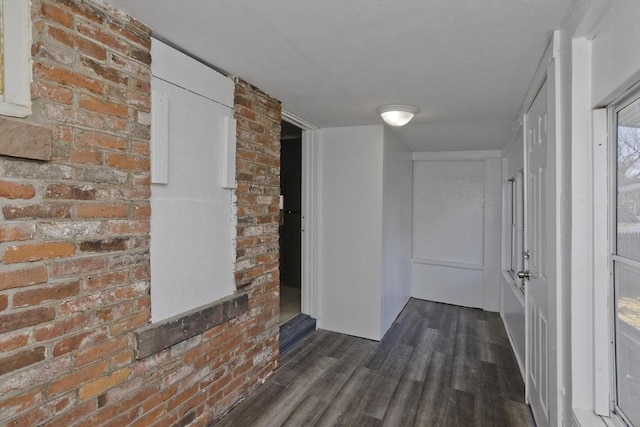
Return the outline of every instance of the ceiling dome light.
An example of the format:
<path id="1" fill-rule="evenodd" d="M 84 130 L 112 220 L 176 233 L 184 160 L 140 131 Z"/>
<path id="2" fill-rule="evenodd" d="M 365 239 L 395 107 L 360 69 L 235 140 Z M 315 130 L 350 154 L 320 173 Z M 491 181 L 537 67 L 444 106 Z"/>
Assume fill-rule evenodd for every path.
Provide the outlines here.
<path id="1" fill-rule="evenodd" d="M 378 108 L 378 112 L 386 123 L 391 126 L 398 127 L 403 126 L 410 122 L 414 116 L 417 111 L 417 108 L 411 106 L 405 105 L 389 105 Z"/>

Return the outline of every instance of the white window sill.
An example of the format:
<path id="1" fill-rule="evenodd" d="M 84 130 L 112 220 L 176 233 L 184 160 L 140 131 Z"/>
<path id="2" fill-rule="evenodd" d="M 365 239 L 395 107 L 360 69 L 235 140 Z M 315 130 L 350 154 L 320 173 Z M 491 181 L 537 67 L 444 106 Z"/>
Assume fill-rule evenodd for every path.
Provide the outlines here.
<path id="1" fill-rule="evenodd" d="M 573 408 L 573 425 L 581 427 L 625 427 L 625 425 L 614 413 L 609 417 L 605 417 L 595 414 L 592 410 Z"/>

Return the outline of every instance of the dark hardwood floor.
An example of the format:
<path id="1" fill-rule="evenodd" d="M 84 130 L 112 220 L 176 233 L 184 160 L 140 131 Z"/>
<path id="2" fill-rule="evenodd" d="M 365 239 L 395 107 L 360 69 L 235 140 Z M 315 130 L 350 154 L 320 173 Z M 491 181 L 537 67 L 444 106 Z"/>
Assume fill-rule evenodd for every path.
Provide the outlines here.
<path id="1" fill-rule="evenodd" d="M 266 382 L 218 422 L 216 426 L 413 426 L 535 426 L 529 408 L 524 402 L 524 386 L 502 322 L 496 313 L 419 300 L 411 299 L 380 343 L 319 329 L 281 358 L 281 366 Z"/>

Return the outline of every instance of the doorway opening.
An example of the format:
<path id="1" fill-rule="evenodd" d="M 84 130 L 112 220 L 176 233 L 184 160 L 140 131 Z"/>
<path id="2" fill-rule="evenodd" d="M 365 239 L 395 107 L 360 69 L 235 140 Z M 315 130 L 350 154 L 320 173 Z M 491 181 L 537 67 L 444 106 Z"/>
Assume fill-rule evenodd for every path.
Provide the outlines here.
<path id="1" fill-rule="evenodd" d="M 302 197 L 302 129 L 283 120 L 281 124 L 281 154 L 280 187 L 281 200 L 280 209 L 280 325 L 293 319 L 301 313 L 301 242 L 302 218 L 301 213 Z"/>
<path id="2" fill-rule="evenodd" d="M 280 354 L 284 354 L 315 329 L 316 325 L 315 319 L 303 313 L 302 294 L 302 265 L 303 251 L 302 247 L 303 217 L 303 196 L 302 192 L 303 172 L 303 130 L 295 125 L 284 121 L 281 124 L 281 158 L 280 181 L 281 192 L 280 217 L 280 333 Z"/>

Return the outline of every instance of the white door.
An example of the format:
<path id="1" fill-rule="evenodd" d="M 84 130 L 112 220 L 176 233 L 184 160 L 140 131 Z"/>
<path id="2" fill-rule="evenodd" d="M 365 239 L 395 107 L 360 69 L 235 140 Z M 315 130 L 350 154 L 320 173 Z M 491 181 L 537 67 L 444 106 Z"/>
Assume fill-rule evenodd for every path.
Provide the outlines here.
<path id="1" fill-rule="evenodd" d="M 554 161 L 555 138 L 553 129 L 554 97 L 548 90 L 553 87 L 553 71 L 551 67 L 547 80 L 542 86 L 525 116 L 525 266 L 524 276 L 529 275 L 525 285 L 525 293 L 527 317 L 527 395 L 538 426 L 547 426 L 556 424 L 550 414 L 555 414 L 555 376 L 556 366 L 553 355 L 556 351 L 552 347 L 555 342 L 555 237 L 554 195 L 555 186 Z"/>

